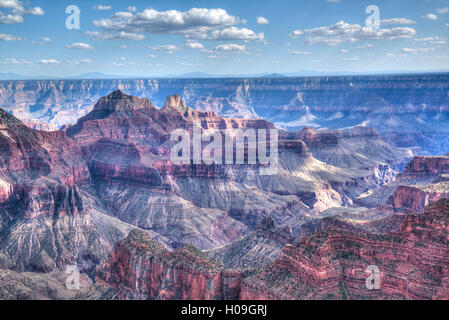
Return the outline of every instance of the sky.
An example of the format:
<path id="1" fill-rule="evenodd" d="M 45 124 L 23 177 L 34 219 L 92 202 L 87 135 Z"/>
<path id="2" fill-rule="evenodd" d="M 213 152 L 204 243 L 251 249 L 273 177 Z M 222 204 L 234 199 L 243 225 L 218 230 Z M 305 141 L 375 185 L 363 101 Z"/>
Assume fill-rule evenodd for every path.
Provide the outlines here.
<path id="1" fill-rule="evenodd" d="M 305 70 L 328 72 L 436 71 L 449 69 L 449 0 L 287 0 L 203 1 L 169 0 L 124 1 L 114 0 L 90 1 L 62 0 L 0 0 L 0 73 L 10 72 L 30 76 L 44 76 L 67 77 L 90 72 L 100 72 L 106 74 L 149 77 L 201 72 L 217 75 L 233 74 L 290 73 Z M 79 8 L 79 29 L 74 11 L 66 12 L 69 6 Z M 367 12 L 367 6 L 377 6 L 378 18 L 375 9 Z"/>

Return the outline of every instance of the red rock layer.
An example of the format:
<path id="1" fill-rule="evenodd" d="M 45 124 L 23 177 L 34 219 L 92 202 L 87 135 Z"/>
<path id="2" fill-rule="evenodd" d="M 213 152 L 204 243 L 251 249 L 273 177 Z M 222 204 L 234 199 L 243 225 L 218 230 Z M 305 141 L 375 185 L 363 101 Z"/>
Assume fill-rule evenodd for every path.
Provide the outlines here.
<path id="1" fill-rule="evenodd" d="M 203 300 L 216 299 L 238 299 L 240 291 L 241 277 L 239 272 L 225 269 L 211 261 L 193 248 L 186 247 L 172 252 L 167 251 L 157 243 L 151 240 L 144 232 L 134 229 L 126 239 L 118 243 L 110 258 L 97 273 L 97 283 L 102 283 L 117 288 L 120 299 L 177 299 L 192 300 L 199 299 Z"/>
<path id="2" fill-rule="evenodd" d="M 246 299 L 368 299 L 449 299 L 448 281 L 449 273 L 449 199 L 444 199 L 430 205 L 424 215 L 410 215 L 406 217 L 400 229 L 396 232 L 388 233 L 384 235 L 360 234 L 336 228 L 328 228 L 303 239 L 296 245 L 287 245 L 280 256 L 262 272 L 243 280 L 241 298 Z M 376 265 L 380 271 L 380 290 L 369 290 L 364 283 L 369 275 L 365 270 L 370 265 Z"/>

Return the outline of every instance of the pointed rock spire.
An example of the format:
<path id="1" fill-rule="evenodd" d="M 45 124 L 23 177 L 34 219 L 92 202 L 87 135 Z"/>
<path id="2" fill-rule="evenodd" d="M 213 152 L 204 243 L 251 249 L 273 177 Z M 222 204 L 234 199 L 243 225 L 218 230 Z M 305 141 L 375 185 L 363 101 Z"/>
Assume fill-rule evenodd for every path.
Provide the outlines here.
<path id="1" fill-rule="evenodd" d="M 189 109 L 185 104 L 184 102 L 178 94 L 174 94 L 176 95 L 169 96 L 167 97 L 164 105 L 164 109 L 167 108 L 175 109 L 176 110 L 180 112 L 185 112 L 189 110 Z"/>
<path id="2" fill-rule="evenodd" d="M 118 89 L 105 96 L 100 99 L 94 107 L 94 110 L 100 110 L 105 111 L 112 112 L 120 110 L 141 109 L 146 108 L 154 108 L 154 105 L 146 98 L 139 99 L 138 97 L 133 96 L 125 94 L 122 90 Z"/>

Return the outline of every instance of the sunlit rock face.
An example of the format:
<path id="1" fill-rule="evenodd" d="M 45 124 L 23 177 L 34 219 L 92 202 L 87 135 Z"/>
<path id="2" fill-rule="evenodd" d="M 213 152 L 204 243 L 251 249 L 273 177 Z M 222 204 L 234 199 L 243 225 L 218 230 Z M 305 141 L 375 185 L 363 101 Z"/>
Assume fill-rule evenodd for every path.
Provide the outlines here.
<path id="1" fill-rule="evenodd" d="M 286 245 L 277 259 L 263 270 L 242 281 L 241 298 L 252 299 L 424 299 L 449 299 L 447 284 L 449 273 L 449 199 L 443 199 L 428 206 L 424 214 L 406 216 L 398 231 L 379 235 L 357 232 L 333 227 L 321 230 L 293 245 Z M 371 290 L 366 285 L 366 280 L 370 274 L 365 271 L 367 266 L 378 266 L 380 273 L 379 289 Z"/>

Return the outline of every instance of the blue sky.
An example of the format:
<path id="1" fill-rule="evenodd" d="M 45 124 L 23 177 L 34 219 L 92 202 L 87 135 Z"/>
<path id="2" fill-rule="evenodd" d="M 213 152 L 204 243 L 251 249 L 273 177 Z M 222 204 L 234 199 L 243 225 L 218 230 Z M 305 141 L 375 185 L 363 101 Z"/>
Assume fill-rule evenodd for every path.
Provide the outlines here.
<path id="1" fill-rule="evenodd" d="M 10 72 L 35 76 L 69 76 L 89 72 L 142 76 L 158 76 L 196 72 L 219 74 L 285 73 L 306 70 L 329 72 L 350 71 L 420 71 L 449 69 L 449 0 L 385 0 L 381 1 L 345 0 L 307 0 L 185 1 L 128 1 L 108 0 L 98 1 L 32 0 L 28 1 L 0 0 L 0 72 Z M 66 8 L 71 4 L 80 8 L 80 30 L 66 29 Z M 380 17 L 380 29 L 374 29 L 365 24 L 367 5 L 378 5 Z"/>

